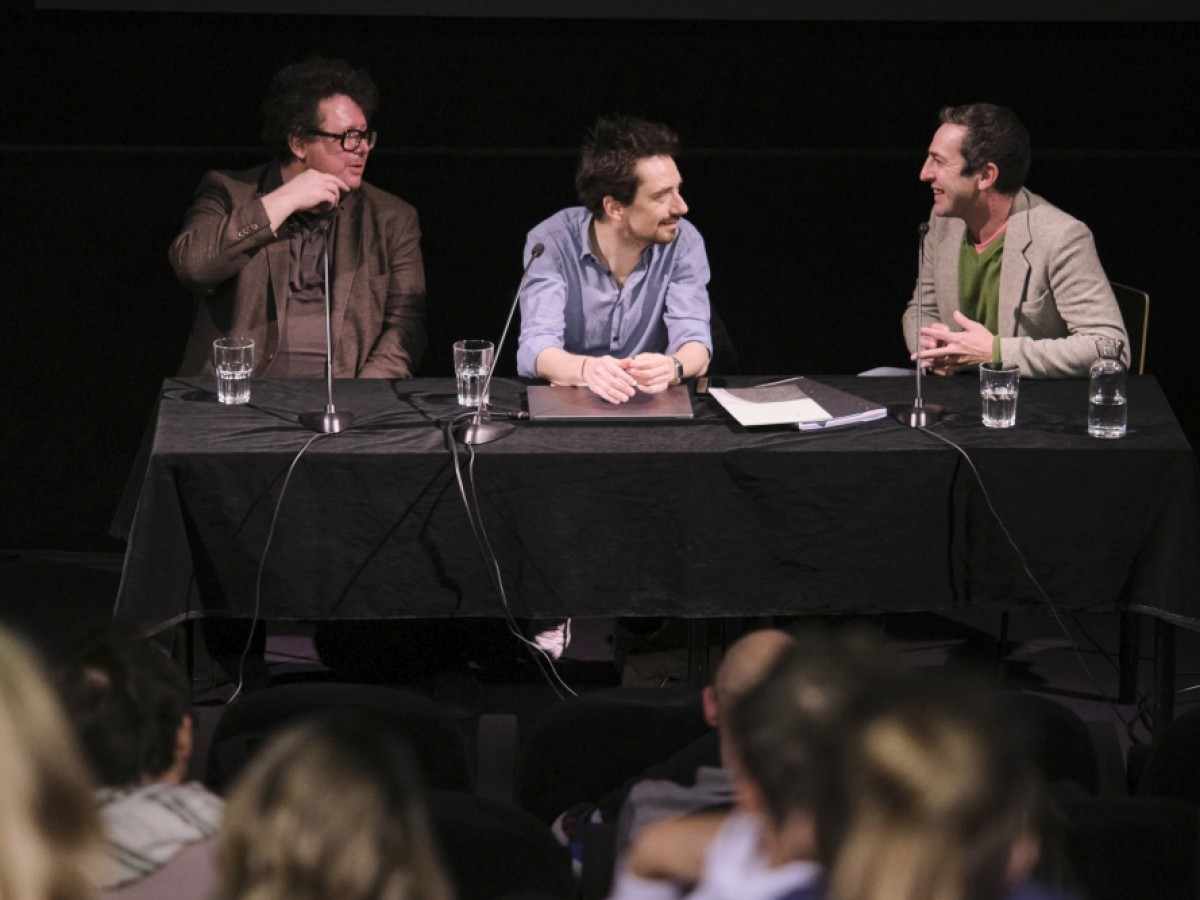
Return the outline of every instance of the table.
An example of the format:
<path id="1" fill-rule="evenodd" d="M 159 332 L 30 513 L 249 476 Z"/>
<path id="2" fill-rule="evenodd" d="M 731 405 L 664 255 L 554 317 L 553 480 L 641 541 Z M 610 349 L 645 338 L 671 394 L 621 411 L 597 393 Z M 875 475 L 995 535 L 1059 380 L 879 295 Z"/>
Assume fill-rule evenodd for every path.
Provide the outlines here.
<path id="1" fill-rule="evenodd" d="M 675 615 L 688 617 L 1041 607 L 1045 604 L 995 520 L 963 455 L 929 435 L 889 420 L 812 434 L 783 427 L 750 432 L 735 424 L 711 398 L 696 398 L 693 422 L 552 425 L 524 422 L 505 440 L 475 448 L 474 476 L 480 508 L 515 616 Z M 441 424 L 458 414 L 451 380 L 335 381 L 337 409 L 355 413 L 356 425 L 342 434 L 317 436 L 297 425 L 296 414 L 325 407 L 323 381 L 255 380 L 251 406 L 225 407 L 215 403 L 213 379 L 173 378 L 164 383 L 117 607 L 118 616 L 162 628 L 200 615 L 254 615 L 258 567 L 274 524 L 262 574 L 258 614 L 267 619 L 341 619 L 499 615 L 498 600 L 470 531 Z M 1196 595 L 1200 518 L 1196 459 L 1155 379 L 1131 377 L 1129 435 L 1118 441 L 1093 440 L 1085 432 L 1086 382 L 1028 381 L 1022 385 L 1017 428 L 1001 431 L 981 427 L 974 378 L 926 379 L 925 401 L 945 405 L 946 417 L 932 429 L 969 452 L 995 508 L 1049 596 L 1062 610 L 1143 612 L 1178 625 L 1200 626 Z M 832 377 L 817 379 L 883 403 L 912 401 L 909 379 Z M 524 385 L 497 379 L 491 391 L 497 409 L 517 409 Z"/>

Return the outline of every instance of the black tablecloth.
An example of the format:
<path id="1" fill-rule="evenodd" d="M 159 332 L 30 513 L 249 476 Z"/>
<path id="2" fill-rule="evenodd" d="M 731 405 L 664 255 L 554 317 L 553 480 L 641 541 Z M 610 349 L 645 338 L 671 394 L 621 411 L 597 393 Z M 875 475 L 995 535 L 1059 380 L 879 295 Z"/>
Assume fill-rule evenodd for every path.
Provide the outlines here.
<path id="1" fill-rule="evenodd" d="M 479 504 L 513 612 L 518 615 L 741 615 L 1037 607 L 1044 603 L 1024 565 L 1062 609 L 1146 611 L 1180 624 L 1200 625 L 1196 593 L 1200 523 L 1196 459 L 1157 383 L 1147 375 L 1130 381 L 1129 435 L 1107 442 L 1086 435 L 1086 381 L 1027 381 L 1021 385 L 1017 428 L 1001 431 L 981 427 L 975 378 L 926 379 L 925 401 L 945 405 L 946 416 L 930 430 L 963 446 L 973 463 L 936 437 L 888 420 L 811 434 L 782 427 L 750 431 L 737 426 L 711 398 L 695 398 L 693 422 L 556 425 L 522 422 L 508 438 L 475 448 L 473 472 Z M 500 602 L 470 531 L 442 426 L 458 414 L 451 380 L 336 381 L 337 409 L 356 414 L 354 428 L 320 437 L 296 424 L 298 413 L 325 408 L 324 381 L 255 380 L 249 407 L 216 404 L 212 379 L 188 378 L 165 382 L 118 602 L 118 616 L 159 626 L 206 614 L 262 617 L 304 619 L 498 615 Z M 816 379 L 881 403 L 911 402 L 914 387 L 909 379 L 833 377 Z M 491 393 L 497 409 L 519 409 L 524 385 L 497 379 Z M 1014 552 L 988 506 L 988 498 L 1023 555 Z"/>

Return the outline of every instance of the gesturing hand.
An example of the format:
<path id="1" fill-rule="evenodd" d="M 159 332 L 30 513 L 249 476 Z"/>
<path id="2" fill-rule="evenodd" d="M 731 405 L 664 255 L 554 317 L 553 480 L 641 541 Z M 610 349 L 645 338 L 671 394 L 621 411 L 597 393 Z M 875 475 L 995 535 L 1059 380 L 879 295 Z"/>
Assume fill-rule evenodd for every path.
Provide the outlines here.
<path id="1" fill-rule="evenodd" d="M 952 315 L 963 331 L 952 331 L 944 323 L 936 323 L 922 328 L 920 334 L 920 349 L 912 357 L 918 364 L 931 368 L 936 374 L 945 375 L 975 367 L 992 359 L 994 336 L 985 326 L 956 311 Z"/>

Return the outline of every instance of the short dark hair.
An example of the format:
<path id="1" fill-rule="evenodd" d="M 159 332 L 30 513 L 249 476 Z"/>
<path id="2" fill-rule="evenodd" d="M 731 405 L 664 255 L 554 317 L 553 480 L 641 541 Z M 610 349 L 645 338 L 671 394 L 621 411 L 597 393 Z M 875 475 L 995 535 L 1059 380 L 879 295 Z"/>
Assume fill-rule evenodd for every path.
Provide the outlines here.
<path id="1" fill-rule="evenodd" d="M 1022 187 L 1031 163 L 1031 145 L 1028 131 L 1011 110 L 988 102 L 964 105 L 943 107 L 939 115 L 939 123 L 962 126 L 967 130 L 961 141 L 961 152 L 966 163 L 962 174 L 970 174 L 977 171 L 988 162 L 994 163 L 999 171 L 995 187 L 1002 194 L 1013 194 Z"/>
<path id="2" fill-rule="evenodd" d="M 163 775 L 174 763 L 178 729 L 190 709 L 190 685 L 186 677 L 162 647 L 138 636 L 134 630 L 107 622 L 88 626 L 73 635 L 55 679 L 67 713 L 99 784 L 116 787 Z"/>
<path id="3" fill-rule="evenodd" d="M 676 133 L 663 124 L 622 116 L 599 119 L 587 136 L 583 145 L 575 179 L 575 186 L 580 203 L 599 218 L 604 215 L 603 202 L 607 195 L 626 205 L 633 202 L 639 183 L 636 168 L 638 160 L 656 156 L 675 156 L 679 148 L 679 139 Z"/>
<path id="4" fill-rule="evenodd" d="M 378 105 L 378 89 L 364 69 L 354 69 L 345 61 L 314 56 L 303 61 L 285 66 L 274 75 L 266 98 L 262 105 L 263 122 L 262 139 L 274 156 L 283 161 L 292 157 L 289 138 L 305 136 L 321 125 L 319 105 L 322 100 L 338 94 L 347 96 L 359 106 L 369 121 Z"/>

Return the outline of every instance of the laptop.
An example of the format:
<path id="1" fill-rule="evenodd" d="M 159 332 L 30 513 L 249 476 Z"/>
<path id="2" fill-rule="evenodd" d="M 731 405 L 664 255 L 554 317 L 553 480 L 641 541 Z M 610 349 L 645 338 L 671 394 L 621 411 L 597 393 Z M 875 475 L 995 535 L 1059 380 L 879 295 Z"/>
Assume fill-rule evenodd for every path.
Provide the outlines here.
<path id="1" fill-rule="evenodd" d="M 685 420 L 693 418 L 691 399 L 686 385 L 669 385 L 666 391 L 653 394 L 638 392 L 627 402 L 615 404 L 601 398 L 585 387 L 550 385 L 530 385 L 526 390 L 530 420 L 536 422 L 631 421 L 656 421 Z"/>

